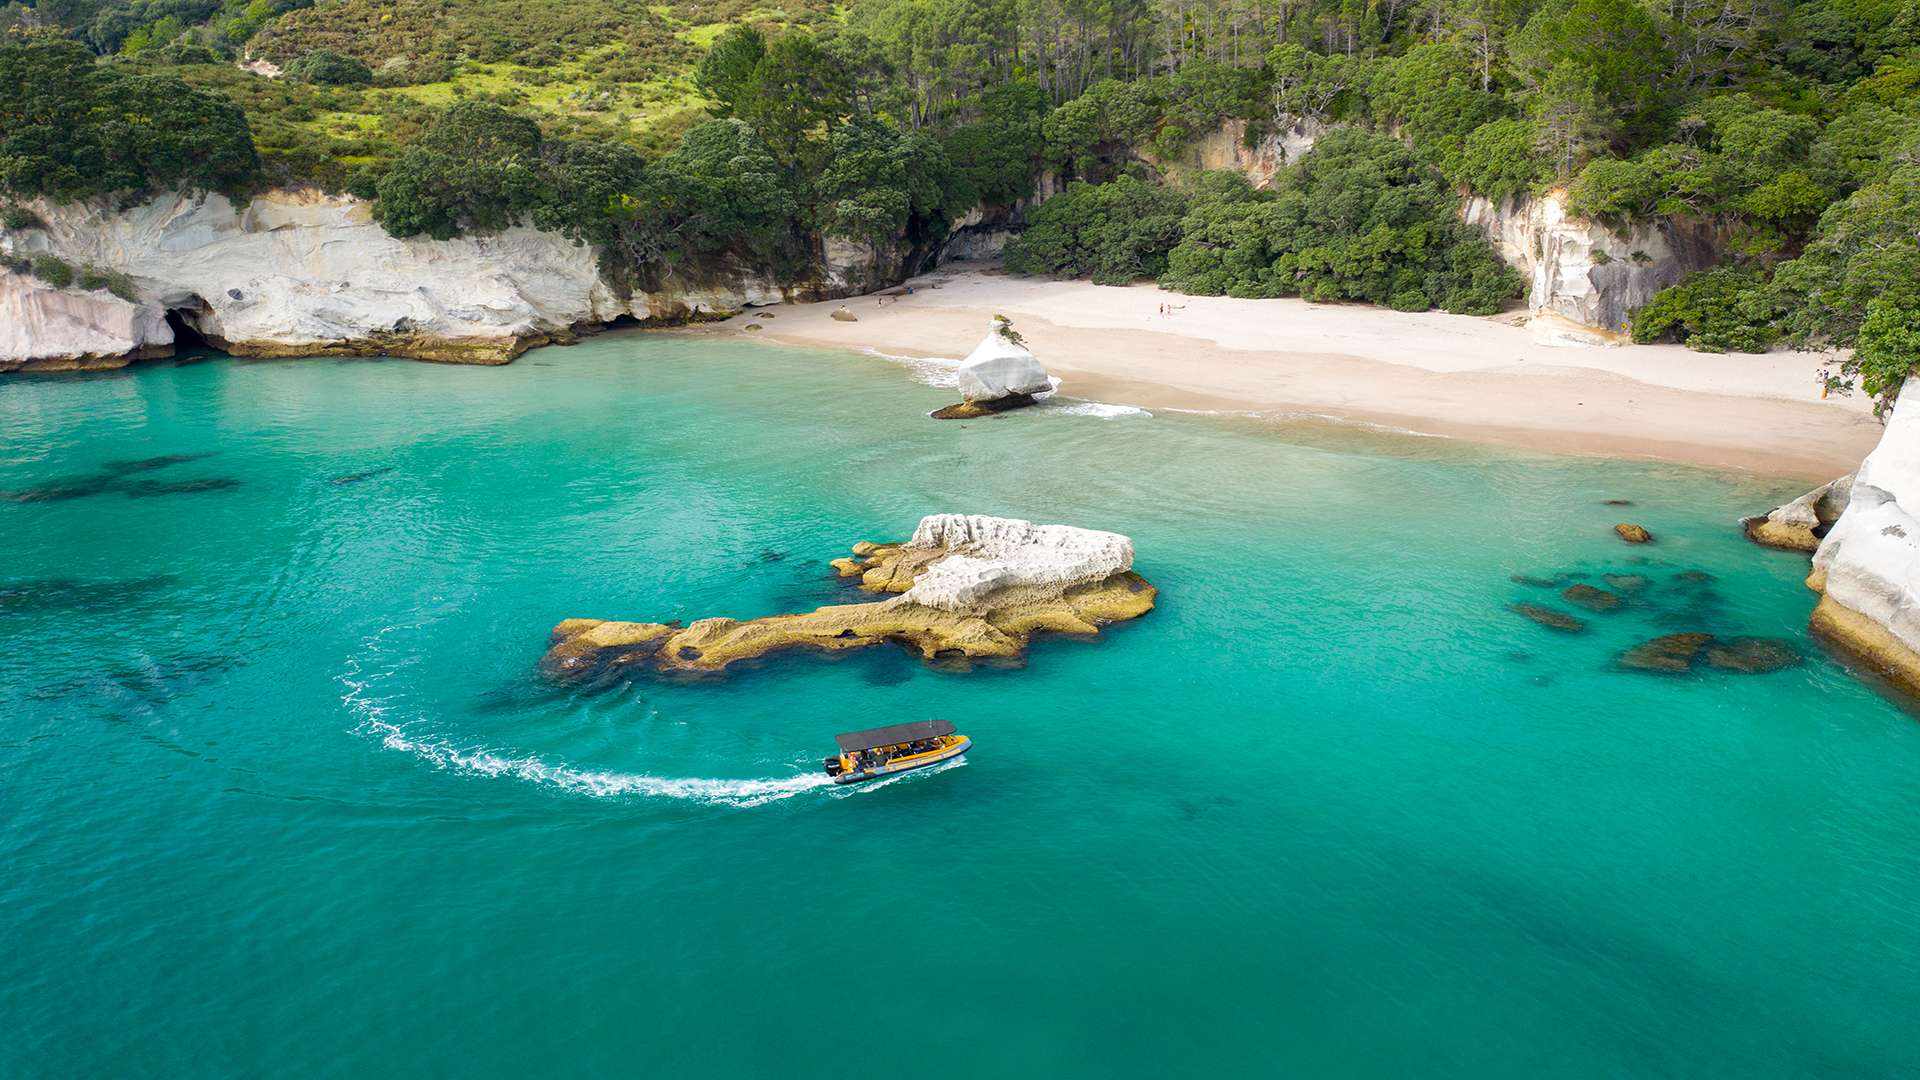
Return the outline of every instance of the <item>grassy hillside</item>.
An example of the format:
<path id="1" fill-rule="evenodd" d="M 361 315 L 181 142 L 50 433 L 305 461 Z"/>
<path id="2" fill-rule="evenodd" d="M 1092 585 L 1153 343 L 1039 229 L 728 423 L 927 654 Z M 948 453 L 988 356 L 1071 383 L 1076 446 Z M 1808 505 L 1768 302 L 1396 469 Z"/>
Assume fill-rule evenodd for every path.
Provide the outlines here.
<path id="1" fill-rule="evenodd" d="M 819 26 L 837 18 L 828 0 L 724 0 L 718 3 L 646 3 L 634 0 L 327 0 L 307 6 L 305 0 L 70 0 L 60 3 L 0 6 L 0 27 L 12 25 L 14 37 L 59 29 L 117 60 L 166 70 L 193 85 L 232 97 L 248 116 L 269 182 L 315 181 L 335 189 L 347 186 L 357 170 L 380 171 L 436 109 L 467 99 L 528 111 L 552 134 L 621 140 L 651 154 L 665 153 L 706 110 L 691 73 L 706 49 L 726 26 L 744 20 L 774 28 Z M 368 80 L 331 85 L 299 77 L 266 78 L 237 66 L 258 59 L 284 69 L 322 51 L 366 62 Z"/>

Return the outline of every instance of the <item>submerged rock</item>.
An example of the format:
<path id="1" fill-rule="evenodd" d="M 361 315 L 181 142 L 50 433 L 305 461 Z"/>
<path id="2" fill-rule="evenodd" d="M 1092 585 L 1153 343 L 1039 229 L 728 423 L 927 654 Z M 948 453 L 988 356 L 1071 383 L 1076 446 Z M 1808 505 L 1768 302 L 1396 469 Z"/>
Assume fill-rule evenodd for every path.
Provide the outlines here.
<path id="1" fill-rule="evenodd" d="M 1034 404 L 1036 395 L 1052 390 L 1052 382 L 1046 370 L 1025 346 L 1023 340 L 1005 317 L 996 316 L 984 338 L 961 363 L 957 376 L 964 402 L 938 410 L 931 415 L 939 419 L 958 419 L 973 418 Z"/>
<path id="2" fill-rule="evenodd" d="M 1582 632 L 1588 627 L 1584 621 L 1574 616 L 1541 605 L 1522 603 L 1510 605 L 1509 609 L 1541 625 L 1561 632 L 1574 633 Z"/>
<path id="3" fill-rule="evenodd" d="M 1622 667 L 1638 670 L 1668 673 L 1693 672 L 1702 661 L 1712 669 L 1748 674 L 1758 674 L 1776 671 L 1801 663 L 1801 657 L 1789 642 L 1780 639 L 1745 636 L 1721 638 L 1706 633 L 1690 632 L 1665 635 L 1637 645 L 1620 654 L 1619 662 Z"/>
<path id="4" fill-rule="evenodd" d="M 1758 637 L 1736 637 L 1724 639 L 1715 638 L 1703 652 L 1709 666 L 1716 669 L 1746 673 L 1767 673 L 1800 664 L 1801 657 L 1791 644 L 1781 639 Z"/>
<path id="5" fill-rule="evenodd" d="M 1626 542 L 1639 544 L 1651 542 L 1652 536 L 1646 528 L 1640 525 L 1631 523 L 1620 523 L 1613 527 L 1617 535 Z"/>
<path id="6" fill-rule="evenodd" d="M 1644 575 L 1634 574 L 1616 574 L 1611 573 L 1602 575 L 1602 580 L 1606 582 L 1609 587 L 1624 593 L 1638 593 L 1644 591 L 1649 584 L 1648 580 Z"/>
<path id="7" fill-rule="evenodd" d="M 1630 648 L 1620 655 L 1619 664 L 1623 667 L 1638 670 L 1675 673 L 1683 673 L 1691 670 L 1694 661 L 1713 639 L 1712 635 L 1704 633 L 1676 633 L 1655 638 Z"/>
<path id="8" fill-rule="evenodd" d="M 1853 474 L 1849 474 L 1812 490 L 1766 514 L 1741 519 L 1744 530 L 1750 540 L 1767 547 L 1812 553 L 1847 508 L 1854 480 Z"/>
<path id="9" fill-rule="evenodd" d="M 1569 602 L 1594 612 L 1608 612 L 1618 609 L 1624 601 L 1619 595 L 1585 584 L 1571 585 L 1561 593 L 1562 597 Z"/>
<path id="10" fill-rule="evenodd" d="M 985 516 L 933 515 L 923 519 L 910 540 L 899 544 L 857 544 L 853 556 L 832 563 L 842 577 L 858 577 L 865 591 L 898 594 L 872 602 L 824 606 L 812 612 L 748 620 L 708 617 L 678 630 L 669 624 L 572 619 L 555 626 L 542 667 L 551 676 L 573 679 L 613 666 L 642 664 L 661 671 L 718 671 L 737 661 L 796 646 L 836 652 L 891 641 L 913 647 L 924 659 L 1018 657 L 1034 633 L 1045 631 L 1092 635 L 1104 624 L 1135 618 L 1152 609 L 1158 591 L 1131 570 L 1132 542 L 1119 534 Z"/>

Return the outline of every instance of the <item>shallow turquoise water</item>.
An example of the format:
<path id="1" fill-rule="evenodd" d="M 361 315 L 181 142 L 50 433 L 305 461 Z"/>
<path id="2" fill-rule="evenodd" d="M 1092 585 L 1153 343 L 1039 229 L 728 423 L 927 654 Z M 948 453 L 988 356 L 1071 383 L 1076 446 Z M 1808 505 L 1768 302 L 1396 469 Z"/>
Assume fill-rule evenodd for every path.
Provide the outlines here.
<path id="1" fill-rule="evenodd" d="M 624 333 L 490 370 L 391 362 L 212 362 L 0 384 L 0 771 L 0 1018 L 8 1075 L 515 1075 L 538 1072 L 807 1077 L 886 1067 L 923 1075 L 1898 1075 L 1920 1065 L 1920 725 L 1819 654 L 1805 636 L 1804 560 L 1747 546 L 1731 522 L 1794 487 L 1668 467 L 1518 455 L 1446 442 L 1199 416 L 1099 418 L 1051 408 L 961 425 L 923 419 L 951 396 L 871 358 Z M 780 660 L 718 680 L 566 691 L 533 675 L 549 626 L 568 615 L 658 619 L 798 610 L 844 596 L 824 565 L 855 540 L 900 537 L 924 513 L 953 508 L 1126 531 L 1162 606 L 1094 642 L 1042 641 L 1021 670 L 934 671 L 898 652 Z M 848 793 L 808 778 L 836 731 L 932 715 L 954 717 L 978 744 L 967 764 Z M 1669 678 L 1615 671 L 1612 655 L 1641 636 L 1693 628 L 1791 637 L 1809 662 L 1776 675 Z M 1510 574 L 1644 574 L 1647 600 L 1575 637 L 1555 635 L 1504 610 L 1542 594 Z M 1607 528 L 1626 515 L 1658 533 L 1651 549 L 1620 545 Z"/>

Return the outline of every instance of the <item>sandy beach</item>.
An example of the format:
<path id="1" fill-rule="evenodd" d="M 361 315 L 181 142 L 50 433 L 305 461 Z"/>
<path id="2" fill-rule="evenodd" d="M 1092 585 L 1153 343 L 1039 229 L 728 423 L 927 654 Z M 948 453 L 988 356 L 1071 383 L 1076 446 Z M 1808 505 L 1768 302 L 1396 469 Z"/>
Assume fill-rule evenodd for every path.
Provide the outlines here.
<path id="1" fill-rule="evenodd" d="M 1487 318 L 1430 313 L 1406 314 L 1369 306 L 1185 296 L 1144 284 L 1119 288 L 1017 277 L 977 264 L 960 263 L 914 280 L 912 296 L 862 296 L 843 301 L 859 321 L 832 320 L 841 302 L 781 306 L 766 320 L 749 313 L 719 325 L 723 328 L 763 327 L 751 336 L 769 342 L 872 350 L 896 356 L 961 358 L 978 342 L 995 313 L 1009 316 L 1067 396 L 1139 407 L 1314 416 L 1549 451 L 1651 458 L 1819 481 L 1853 470 L 1882 431 L 1863 395 L 1821 398 L 1816 373 L 1834 357 L 1785 350 L 1765 355 L 1698 353 L 1676 346 L 1581 347 L 1549 344 L 1510 315 Z"/>

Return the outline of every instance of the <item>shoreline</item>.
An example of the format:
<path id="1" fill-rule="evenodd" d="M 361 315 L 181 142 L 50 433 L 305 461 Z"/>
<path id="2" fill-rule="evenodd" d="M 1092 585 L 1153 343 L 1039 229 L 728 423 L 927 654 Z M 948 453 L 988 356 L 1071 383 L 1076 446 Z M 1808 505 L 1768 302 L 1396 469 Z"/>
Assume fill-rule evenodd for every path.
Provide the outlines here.
<path id="1" fill-rule="evenodd" d="M 971 350 L 995 313 L 1010 316 L 1066 397 L 1142 408 L 1253 415 L 1282 413 L 1549 452 L 1659 460 L 1819 483 L 1852 471 L 1878 441 L 1882 429 L 1863 394 L 1820 400 L 1815 372 L 1837 361 L 1830 353 L 1706 354 L 1671 345 L 1606 347 L 1550 345 L 1507 315 L 1488 317 L 1401 313 L 1363 305 L 1185 296 L 1145 284 L 1121 287 L 1014 277 L 981 264 L 960 264 L 912 279 L 913 295 L 875 295 L 762 309 L 709 325 L 708 333 L 760 326 L 750 337 L 780 344 L 957 360 Z M 843 303 L 859 321 L 830 318 Z"/>

